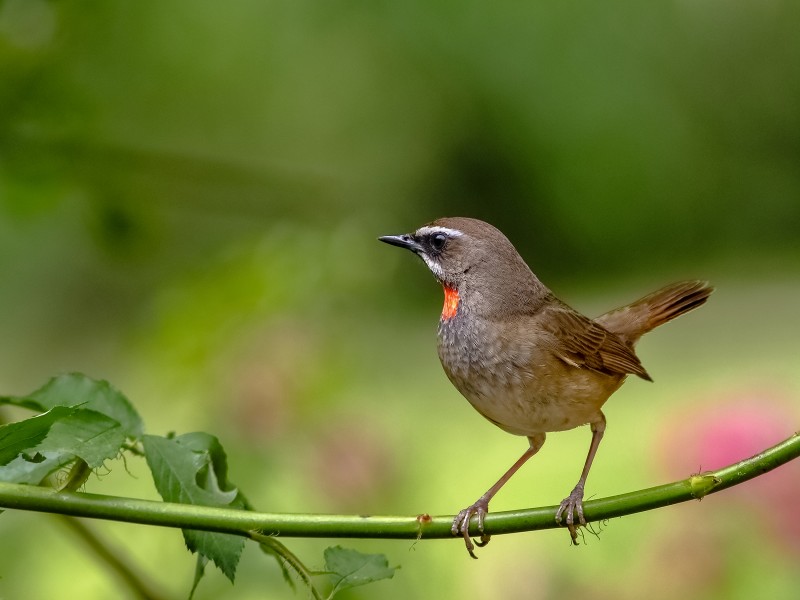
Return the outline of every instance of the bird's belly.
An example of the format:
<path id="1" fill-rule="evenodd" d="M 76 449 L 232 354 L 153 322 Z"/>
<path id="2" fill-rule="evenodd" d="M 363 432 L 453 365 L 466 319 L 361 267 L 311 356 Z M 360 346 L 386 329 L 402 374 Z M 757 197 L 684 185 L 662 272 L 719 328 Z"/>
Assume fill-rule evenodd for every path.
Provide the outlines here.
<path id="1" fill-rule="evenodd" d="M 529 436 L 539 433 L 567 430 L 599 419 L 601 406 L 622 383 L 625 377 L 601 373 L 568 365 L 545 348 L 538 347 L 534 344 L 517 344 L 512 347 L 502 340 L 488 345 L 485 336 L 478 336 L 482 343 L 473 345 L 469 339 L 447 339 L 440 330 L 439 356 L 447 376 L 478 412 L 502 429 L 513 434 Z"/>
<path id="2" fill-rule="evenodd" d="M 510 433 L 528 436 L 543 432 L 551 432 L 567 430 L 598 420 L 600 409 L 617 385 L 611 390 L 607 391 L 592 382 L 583 387 L 571 386 L 567 389 L 551 383 L 541 384 L 534 379 L 521 386 L 511 385 L 507 386 L 489 385 L 485 382 L 473 382 L 455 385 L 479 413 L 502 429 Z M 574 385 L 576 378 L 571 378 Z"/>

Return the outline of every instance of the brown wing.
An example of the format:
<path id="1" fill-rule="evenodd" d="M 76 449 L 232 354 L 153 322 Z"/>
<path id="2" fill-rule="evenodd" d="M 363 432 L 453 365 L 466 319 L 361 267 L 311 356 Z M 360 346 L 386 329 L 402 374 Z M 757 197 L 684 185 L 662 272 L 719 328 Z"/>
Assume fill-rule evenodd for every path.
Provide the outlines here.
<path id="1" fill-rule="evenodd" d="M 651 379 L 632 349 L 615 335 L 597 323 L 564 305 L 553 305 L 545 309 L 546 313 L 540 321 L 543 328 L 551 333 L 555 341 L 552 351 L 563 361 L 574 366 L 615 374 L 634 374 L 647 380 Z"/>

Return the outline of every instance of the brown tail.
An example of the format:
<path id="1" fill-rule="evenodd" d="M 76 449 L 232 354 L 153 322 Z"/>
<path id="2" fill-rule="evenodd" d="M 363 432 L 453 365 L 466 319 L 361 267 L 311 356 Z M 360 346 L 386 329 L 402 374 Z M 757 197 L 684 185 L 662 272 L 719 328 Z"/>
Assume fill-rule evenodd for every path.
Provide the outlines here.
<path id="1" fill-rule="evenodd" d="M 671 320 L 704 304 L 714 289 L 707 281 L 686 281 L 669 285 L 628 305 L 609 312 L 595 319 L 598 323 L 630 344 L 634 344 L 643 334 Z"/>

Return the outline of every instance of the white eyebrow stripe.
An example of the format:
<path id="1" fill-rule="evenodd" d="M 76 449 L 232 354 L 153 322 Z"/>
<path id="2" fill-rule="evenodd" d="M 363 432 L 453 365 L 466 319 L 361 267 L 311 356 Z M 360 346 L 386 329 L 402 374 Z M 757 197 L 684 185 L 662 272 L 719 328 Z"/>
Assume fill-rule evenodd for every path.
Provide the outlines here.
<path id="1" fill-rule="evenodd" d="M 436 233 L 442 233 L 451 237 L 459 237 L 465 234 L 458 230 L 440 226 L 424 226 L 420 228 L 414 233 L 421 236 L 430 235 Z"/>

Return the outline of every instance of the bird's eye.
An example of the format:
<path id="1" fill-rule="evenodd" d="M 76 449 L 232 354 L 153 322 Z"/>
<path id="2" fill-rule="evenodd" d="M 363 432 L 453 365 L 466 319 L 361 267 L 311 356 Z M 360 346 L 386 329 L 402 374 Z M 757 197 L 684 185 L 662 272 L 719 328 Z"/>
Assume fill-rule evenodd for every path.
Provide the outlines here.
<path id="1" fill-rule="evenodd" d="M 431 238 L 431 244 L 432 248 L 436 251 L 441 251 L 444 247 L 447 241 L 447 236 L 441 233 L 435 233 Z"/>

